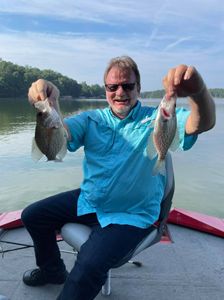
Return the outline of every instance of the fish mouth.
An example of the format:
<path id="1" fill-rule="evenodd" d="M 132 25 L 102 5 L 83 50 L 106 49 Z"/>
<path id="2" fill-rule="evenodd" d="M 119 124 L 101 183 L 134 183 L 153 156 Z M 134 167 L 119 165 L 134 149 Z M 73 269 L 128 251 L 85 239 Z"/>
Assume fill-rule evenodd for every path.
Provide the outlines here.
<path id="1" fill-rule="evenodd" d="M 161 108 L 161 112 L 164 118 L 166 119 L 170 119 L 171 115 L 165 108 Z"/>

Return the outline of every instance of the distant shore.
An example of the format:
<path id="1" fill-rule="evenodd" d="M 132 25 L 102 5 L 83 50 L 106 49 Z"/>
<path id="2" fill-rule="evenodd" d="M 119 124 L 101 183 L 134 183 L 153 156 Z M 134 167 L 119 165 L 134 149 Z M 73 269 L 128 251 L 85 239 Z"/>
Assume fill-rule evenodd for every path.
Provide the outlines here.
<path id="1" fill-rule="evenodd" d="M 106 101 L 106 98 L 88 97 L 80 97 L 78 98 L 70 96 L 61 96 L 60 99 L 60 101 L 97 101 L 102 102 Z M 0 101 L 7 100 L 18 100 L 16 101 L 27 99 L 27 95 L 23 96 L 17 97 L 0 97 Z M 164 96 L 155 96 L 149 95 L 151 96 L 141 96 L 139 99 L 153 100 L 160 99 Z M 219 99 L 224 100 L 224 95 L 222 96 L 216 96 L 212 95 L 214 99 Z M 179 97 L 177 98 L 184 99 L 188 97 L 186 97 Z"/>

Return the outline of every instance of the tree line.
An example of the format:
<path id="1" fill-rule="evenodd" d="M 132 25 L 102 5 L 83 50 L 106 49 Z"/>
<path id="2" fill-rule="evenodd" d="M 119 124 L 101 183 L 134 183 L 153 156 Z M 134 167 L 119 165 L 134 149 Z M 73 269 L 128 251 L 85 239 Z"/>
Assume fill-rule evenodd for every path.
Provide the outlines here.
<path id="1" fill-rule="evenodd" d="M 162 98 L 164 96 L 165 92 L 164 90 L 158 90 L 154 91 L 149 91 L 141 93 L 141 97 L 143 98 L 147 98 L 151 99 L 156 98 Z M 212 89 L 209 89 L 210 92 L 213 97 L 218 98 L 224 98 L 224 89 L 220 88 L 216 88 Z"/>
<path id="2" fill-rule="evenodd" d="M 104 87 L 97 84 L 89 85 L 85 82 L 79 83 L 75 80 L 49 69 L 42 70 L 28 66 L 23 67 L 13 63 L 5 61 L 0 58 L 0 98 L 4 98 L 23 97 L 27 96 L 27 92 L 32 82 L 36 81 L 37 79 L 42 78 L 52 82 L 59 88 L 61 96 L 69 96 L 73 98 L 105 98 L 105 91 Z M 141 95 L 142 98 L 162 98 L 164 94 L 164 90 L 158 90 L 154 91 L 150 91 L 142 92 Z M 218 88 L 213 89 L 209 89 L 213 97 L 224 98 L 224 89 Z"/>
<path id="3" fill-rule="evenodd" d="M 27 96 L 28 89 L 32 82 L 36 81 L 37 79 L 42 78 L 52 82 L 54 84 L 59 88 L 61 96 L 69 96 L 73 98 L 93 98 L 105 98 L 105 91 L 104 86 L 100 86 L 97 84 L 89 85 L 85 82 L 79 83 L 75 80 L 63 75 L 62 74 L 48 69 L 42 70 L 28 66 L 23 67 L 0 59 L 0 98 L 4 98 L 21 97 Z"/>

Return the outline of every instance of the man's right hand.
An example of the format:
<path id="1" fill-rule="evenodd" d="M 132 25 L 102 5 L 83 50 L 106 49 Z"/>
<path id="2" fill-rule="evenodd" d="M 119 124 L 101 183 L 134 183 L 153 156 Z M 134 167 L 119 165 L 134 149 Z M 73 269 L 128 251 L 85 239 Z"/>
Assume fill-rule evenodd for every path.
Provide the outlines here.
<path id="1" fill-rule="evenodd" d="M 32 106 L 36 102 L 45 100 L 47 97 L 51 106 L 55 107 L 57 110 L 58 104 L 58 100 L 60 93 L 57 87 L 52 83 L 46 80 L 42 79 L 38 79 L 37 81 L 33 82 L 28 92 L 28 99 Z"/>

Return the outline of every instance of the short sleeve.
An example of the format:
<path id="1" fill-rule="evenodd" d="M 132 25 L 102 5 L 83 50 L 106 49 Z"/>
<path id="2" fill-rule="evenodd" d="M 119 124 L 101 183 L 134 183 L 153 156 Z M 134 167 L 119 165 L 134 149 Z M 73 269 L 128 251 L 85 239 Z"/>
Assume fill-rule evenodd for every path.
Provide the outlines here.
<path id="1" fill-rule="evenodd" d="M 82 146 L 83 146 L 84 142 L 85 135 L 87 126 L 87 120 L 88 118 L 86 114 L 85 113 L 81 113 L 81 114 L 65 118 L 64 121 L 65 124 L 68 128 L 70 132 L 71 136 L 71 140 L 67 142 L 67 147 L 70 152 L 74 152 L 75 151 Z"/>
<path id="2" fill-rule="evenodd" d="M 180 148 L 185 151 L 185 150 L 189 150 L 194 144 L 196 141 L 198 136 L 197 134 L 187 135 L 185 129 L 187 120 L 190 114 L 190 111 L 185 109 L 186 108 L 178 108 L 176 111 L 177 121 L 177 125 L 179 136 L 180 144 Z"/>

